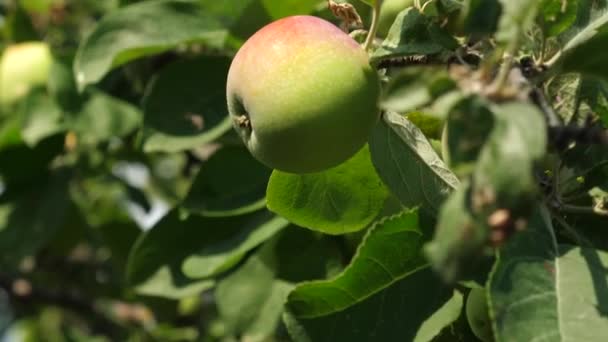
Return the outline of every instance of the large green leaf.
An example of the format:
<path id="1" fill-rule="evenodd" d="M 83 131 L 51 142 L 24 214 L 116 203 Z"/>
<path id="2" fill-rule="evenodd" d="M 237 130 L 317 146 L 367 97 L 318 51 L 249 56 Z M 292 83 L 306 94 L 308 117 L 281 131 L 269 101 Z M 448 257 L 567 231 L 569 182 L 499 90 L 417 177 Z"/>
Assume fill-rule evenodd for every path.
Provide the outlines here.
<path id="1" fill-rule="evenodd" d="M 131 251 L 127 268 L 127 275 L 129 282 L 137 292 L 148 295 L 176 298 L 192 295 L 212 286 L 212 282 L 206 278 L 191 278 L 183 273 L 182 266 L 186 258 L 207 247 L 207 252 L 213 251 L 226 257 L 223 263 L 219 263 L 214 270 L 223 269 L 229 265 L 233 265 L 241 258 L 243 253 L 228 254 L 218 247 L 214 251 L 213 246 L 221 246 L 240 247 L 237 241 L 249 231 L 251 232 L 273 216 L 265 211 L 242 216 L 225 218 L 210 218 L 191 216 L 182 220 L 178 211 L 174 210 L 147 232 L 140 237 Z"/>
<path id="2" fill-rule="evenodd" d="M 361 243 L 359 248 L 349 266 L 342 273 L 332 280 L 311 282 L 298 285 L 296 289 L 290 293 L 288 304 L 291 312 L 298 317 L 311 318 L 328 315 L 345 309 L 368 298 L 374 294 L 392 285 L 392 284 L 426 266 L 426 261 L 420 252 L 422 244 L 422 233 L 419 225 L 417 211 L 413 210 L 380 221 L 371 229 Z"/>
<path id="3" fill-rule="evenodd" d="M 586 42 L 593 37 L 608 24 L 608 2 L 604 0 L 581 0 L 579 3 L 579 14 L 577 20 L 577 24 L 572 28 L 572 32 L 567 32 L 562 39 L 563 46 L 563 53 L 567 54 L 571 50 Z"/>
<path id="4" fill-rule="evenodd" d="M 183 0 L 153 0 L 130 5 L 112 13 L 100 20 L 95 28 L 80 45 L 74 64 L 74 71 L 78 85 L 81 90 L 89 84 L 95 83 L 102 79 L 107 72 L 134 59 L 172 49 L 181 43 L 194 42 L 202 42 L 214 47 L 222 46 L 226 37 L 226 32 L 220 23 L 204 11 L 197 1 Z"/>
<path id="5" fill-rule="evenodd" d="M 181 61 L 171 65 L 161 71 L 155 78 L 148 89 L 143 100 L 144 116 L 144 151 L 149 152 L 159 151 L 168 152 L 174 152 L 198 147 L 219 137 L 231 129 L 231 121 L 227 114 L 226 95 L 226 77 L 230 63 L 230 59 L 226 57 L 214 57 L 205 56 Z"/>
<path id="6" fill-rule="evenodd" d="M 608 52 L 605 47 L 608 46 L 608 23 L 603 28 L 590 38 L 584 42 L 579 44 L 575 47 L 570 48 L 563 59 L 563 67 L 565 72 L 579 72 L 588 76 L 599 76 L 608 81 L 608 71 L 606 67 L 608 60 Z"/>
<path id="7" fill-rule="evenodd" d="M 285 230 L 262 246 L 258 252 L 253 255 L 239 268 L 219 282 L 216 293 L 218 310 L 229 331 L 249 341 L 262 341 L 272 335 L 277 327 L 282 313 L 287 295 L 297 282 L 314 279 L 324 278 L 327 274 L 328 265 L 337 261 L 328 248 L 328 243 L 308 230 L 292 227 Z"/>
<path id="8" fill-rule="evenodd" d="M 265 208 L 265 196 L 268 180 L 272 171 L 256 160 L 247 149 L 241 146 L 225 146 L 211 156 L 201 167 L 183 204 L 188 210 L 205 216 L 233 216 Z"/>
<path id="9" fill-rule="evenodd" d="M 275 170 L 270 179 L 267 192 L 267 204 L 268 208 L 286 218 L 297 225 L 329 234 L 343 234 L 360 230 L 366 227 L 379 214 L 388 195 L 387 191 L 376 173 L 370 160 L 369 150 L 366 146 L 350 159 L 344 163 L 326 171 L 302 175 L 286 173 Z"/>
<path id="10" fill-rule="evenodd" d="M 608 333 L 608 277 L 605 269 L 608 264 L 608 253 L 592 249 L 558 244 L 556 239 L 548 212 L 541 208 L 534 217 L 527 231 L 516 236 L 503 249 L 499 254 L 498 261 L 491 275 L 488 287 L 491 315 L 495 319 L 494 332 L 497 341 L 526 341 L 539 340 L 562 341 L 604 341 Z"/>
<path id="11" fill-rule="evenodd" d="M 341 341 L 358 342 L 381 341 L 405 341 L 424 342 L 431 341 L 442 329 L 456 320 L 461 313 L 462 305 L 462 296 L 443 284 L 430 269 L 426 268 L 419 271 L 394 283 L 390 287 L 347 309 L 327 315 L 310 319 L 298 318 L 288 311 L 284 316 L 284 320 L 291 337 L 297 342 L 328 342 Z"/>
<path id="12" fill-rule="evenodd" d="M 214 276 L 229 269 L 241 260 L 245 254 L 253 249 L 288 226 L 289 222 L 282 218 L 277 216 L 272 218 L 258 226 L 253 226 L 249 229 L 245 229 L 231 238 L 224 241 L 203 247 L 202 249 L 188 256 L 184 261 L 182 268 L 184 273 L 188 276 L 194 278 L 198 278 Z"/>
<path id="13" fill-rule="evenodd" d="M 383 120 L 376 126 L 370 141 L 370 146 L 373 162 L 381 177 L 395 196 L 407 207 L 421 206 L 424 210 L 435 214 L 439 208 L 441 203 L 450 192 L 459 185 L 459 181 L 453 173 L 448 169 L 420 130 L 412 123 L 402 116 L 391 112 L 383 114 Z"/>

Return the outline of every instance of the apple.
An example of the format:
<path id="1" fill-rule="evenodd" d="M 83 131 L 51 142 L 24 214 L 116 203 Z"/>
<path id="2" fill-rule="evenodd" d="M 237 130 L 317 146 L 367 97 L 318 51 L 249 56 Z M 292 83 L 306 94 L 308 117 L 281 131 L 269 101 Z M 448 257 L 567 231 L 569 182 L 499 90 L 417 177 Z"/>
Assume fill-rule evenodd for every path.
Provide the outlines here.
<path id="1" fill-rule="evenodd" d="M 37 41 L 30 41 L 7 46 L 0 61 L 0 106 L 9 106 L 28 93 L 31 88 L 46 84 L 52 62 L 52 57 L 50 49 L 46 43 Z"/>
<path id="2" fill-rule="evenodd" d="M 227 96 L 228 108 L 235 128 L 254 157 L 269 167 L 289 173 L 307 173 L 321 171 L 338 165 L 347 160 L 363 147 L 379 117 L 378 100 L 380 86 L 378 74 L 370 65 L 366 51 L 348 35 L 329 22 L 313 16 L 290 16 L 266 25 L 247 40 L 237 53 L 230 67 L 227 80 Z"/>
<path id="3" fill-rule="evenodd" d="M 44 14 L 48 14 L 54 4 L 62 4 L 64 0 L 20 0 L 19 2 L 22 7 L 29 13 Z"/>
<path id="4" fill-rule="evenodd" d="M 494 341 L 493 336 L 491 322 L 489 315 L 485 289 L 481 288 L 475 288 L 470 291 L 468 296 L 465 310 L 468 322 L 475 336 L 479 338 L 482 341 L 487 342 Z"/>
<path id="5" fill-rule="evenodd" d="M 380 11 L 378 31 L 378 34 L 383 37 L 386 37 L 390 29 L 398 14 L 407 8 L 413 6 L 415 0 L 385 0 L 382 4 Z"/>

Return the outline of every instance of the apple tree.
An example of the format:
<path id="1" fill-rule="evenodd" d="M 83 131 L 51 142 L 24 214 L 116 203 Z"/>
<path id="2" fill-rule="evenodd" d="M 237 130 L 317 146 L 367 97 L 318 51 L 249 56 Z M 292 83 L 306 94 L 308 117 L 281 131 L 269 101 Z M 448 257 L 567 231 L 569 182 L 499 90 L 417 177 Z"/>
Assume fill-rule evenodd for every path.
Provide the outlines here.
<path id="1" fill-rule="evenodd" d="M 297 342 L 370 341 L 557 341 L 608 341 L 608 0 L 0 0 L 0 341 L 293 341 Z"/>

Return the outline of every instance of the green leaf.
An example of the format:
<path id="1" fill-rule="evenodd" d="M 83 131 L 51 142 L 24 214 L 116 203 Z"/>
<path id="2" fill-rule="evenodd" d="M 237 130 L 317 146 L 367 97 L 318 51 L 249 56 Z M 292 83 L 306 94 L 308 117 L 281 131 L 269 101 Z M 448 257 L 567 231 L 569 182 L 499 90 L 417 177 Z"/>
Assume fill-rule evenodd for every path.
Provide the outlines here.
<path id="1" fill-rule="evenodd" d="M 0 150 L 0 174 L 8 192 L 13 187 L 22 187 L 29 188 L 34 187 L 39 183 L 44 183 L 49 172 L 49 165 L 53 159 L 63 151 L 64 143 L 63 135 L 55 135 L 40 141 L 35 147 L 28 147 L 27 145 L 14 141 Z"/>
<path id="2" fill-rule="evenodd" d="M 24 141 L 28 146 L 33 147 L 39 142 L 46 138 L 63 131 L 65 127 L 62 121 L 63 115 L 61 110 L 53 100 L 42 91 L 34 91 L 29 94 L 21 105 L 20 113 L 21 117 L 21 135 Z"/>
<path id="3" fill-rule="evenodd" d="M 463 9 L 461 13 L 461 19 L 465 33 L 476 36 L 491 35 L 497 30 L 500 17 L 502 11 L 502 7 L 499 0 L 465 0 Z"/>
<path id="4" fill-rule="evenodd" d="M 580 83 L 579 93 L 577 93 L 578 97 L 577 108 L 579 114 L 583 117 L 586 115 L 596 115 L 604 123 L 604 127 L 608 127 L 608 81 L 593 77 L 583 77 Z"/>
<path id="5" fill-rule="evenodd" d="M 293 15 L 300 14 L 307 14 L 312 12 L 319 4 L 319 0 L 284 0 L 280 1 L 272 0 L 261 0 L 264 6 L 273 19 L 277 19 Z"/>
<path id="6" fill-rule="evenodd" d="M 272 215 L 265 211 L 242 216 L 225 218 L 210 218 L 191 216 L 185 219 L 181 219 L 178 211 L 173 210 L 150 230 L 140 237 L 131 251 L 127 267 L 127 279 L 138 293 L 169 298 L 183 298 L 197 293 L 212 286 L 213 282 L 206 278 L 191 278 L 184 274 L 182 270 L 183 262 L 191 255 L 203 249 L 221 245 L 234 246 L 234 241 L 238 241 L 238 237 L 256 228 L 262 223 L 267 221 Z M 238 255 L 228 255 L 227 263 L 235 263 Z M 226 253 L 220 249 L 218 253 Z"/>
<path id="7" fill-rule="evenodd" d="M 583 80 L 580 74 L 570 73 L 557 75 L 547 87 L 547 98 L 560 99 L 560 106 L 554 106 L 556 114 L 565 122 L 570 122 L 579 110 L 580 105 L 581 89 L 583 82 Z M 550 123 L 551 125 L 555 125 L 557 123 Z"/>
<path id="8" fill-rule="evenodd" d="M 382 179 L 392 192 L 401 202 L 406 207 L 412 207 L 421 206 L 423 210 L 435 214 L 443 201 L 451 191 L 458 186 L 459 181 L 453 173 L 447 168 L 419 129 L 407 119 L 395 113 L 388 112 L 383 115 L 383 120 L 376 126 L 370 141 L 370 148 L 373 162 Z"/>
<path id="9" fill-rule="evenodd" d="M 488 287 L 491 316 L 495 319 L 494 330 L 497 341 L 549 340 L 562 341 L 603 341 L 608 334 L 608 305 L 606 300 L 608 296 L 607 277 L 605 266 L 608 262 L 608 253 L 592 249 L 558 244 L 553 229 L 549 215 L 545 209 L 541 209 L 535 216 L 526 232 L 517 235 L 499 252 L 499 258 L 491 275 Z"/>
<path id="10" fill-rule="evenodd" d="M 99 143 L 107 141 L 113 137 L 122 137 L 132 132 L 140 126 L 142 121 L 142 115 L 138 108 L 120 99 L 110 96 L 99 91 L 92 91 L 90 97 L 84 104 L 82 108 L 79 112 L 69 115 L 68 124 L 69 128 L 77 134 L 79 145 L 95 145 Z"/>
<path id="11" fill-rule="evenodd" d="M 433 266 L 446 282 L 454 282 L 479 264 L 490 241 L 492 229 L 505 229 L 502 222 L 498 227 L 490 225 L 490 217 L 497 213 L 505 218 L 507 229 L 515 230 L 518 220 L 523 227 L 527 222 L 537 194 L 537 186 L 533 167 L 546 152 L 546 127 L 543 115 L 531 104 L 511 102 L 488 108 L 493 112 L 494 124 L 489 135 L 483 141 L 478 160 L 474 167 L 472 179 L 450 197 L 440 211 L 438 227 L 433 240 L 425 249 Z"/>
<path id="12" fill-rule="evenodd" d="M 79 94 L 74 76 L 72 66 L 74 61 L 73 55 L 68 57 L 55 57 L 51 66 L 47 82 L 48 93 L 53 99 L 63 110 L 76 111 L 82 103 L 84 97 Z"/>
<path id="13" fill-rule="evenodd" d="M 405 69 L 405 70 L 395 75 L 385 89 L 380 105 L 382 109 L 402 113 L 406 113 L 415 110 L 419 110 L 424 106 L 428 105 L 442 95 L 456 88 L 456 84 L 444 69 L 424 67 L 414 67 Z"/>
<path id="14" fill-rule="evenodd" d="M 608 44 L 608 23 L 592 37 L 574 47 L 569 48 L 563 58 L 563 68 L 565 72 L 579 72 L 588 76 L 598 76 L 608 80 L 608 72 L 606 69 L 606 64 L 608 61 L 608 52 L 605 48 Z"/>
<path id="15" fill-rule="evenodd" d="M 593 6 L 586 0 L 581 0 L 579 6 L 579 16 L 577 24 L 573 29 L 573 32 L 568 32 L 562 40 L 563 48 L 563 54 L 567 54 L 571 50 L 586 42 L 593 37 L 608 24 L 608 3 L 604 0 L 595 1 L 589 0 L 593 2 Z"/>
<path id="16" fill-rule="evenodd" d="M 406 341 L 425 342 L 429 341 L 445 327 L 457 319 L 461 312 L 462 306 L 462 296 L 443 284 L 428 267 L 402 279 L 383 291 L 377 293 L 371 297 L 344 310 L 325 316 L 310 319 L 298 318 L 288 311 L 284 316 L 284 321 L 291 336 L 295 342 L 324 342 L 343 341 L 356 342 L 379 341 Z"/>
<path id="17" fill-rule="evenodd" d="M 568 29 L 576 20 L 578 10 L 577 1 L 547 0 L 543 0 L 540 7 L 539 20 L 546 37 L 551 37 L 559 35 Z"/>
<path id="18" fill-rule="evenodd" d="M 144 116 L 144 151 L 149 152 L 175 152 L 198 147 L 219 137 L 231 129 L 231 122 L 227 113 L 226 96 L 226 77 L 230 63 L 230 59 L 225 57 L 214 57 L 204 56 L 199 58 L 184 60 L 171 65 L 161 71 L 152 82 L 143 100 Z"/>
<path id="19" fill-rule="evenodd" d="M 546 121 L 539 109 L 531 104 L 516 102 L 511 102 L 492 107 L 495 117 L 495 124 L 486 144 L 481 152 L 474 172 L 472 201 L 481 205 L 473 204 L 473 210 L 478 212 L 482 210 L 489 214 L 500 208 L 504 208 L 514 211 L 515 218 L 520 214 L 529 212 L 530 204 L 534 199 L 538 189 L 533 167 L 546 153 L 547 147 Z"/>
<path id="20" fill-rule="evenodd" d="M 202 10 L 197 1 L 181 0 L 153 0 L 130 5 L 112 13 L 103 18 L 85 40 L 81 42 L 74 64 L 74 71 L 79 89 L 83 90 L 85 86 L 98 82 L 111 70 L 132 60 L 171 49 L 182 43 L 195 42 L 202 42 L 213 47 L 218 47 L 222 46 L 226 37 L 226 31 L 215 19 Z"/>
<path id="21" fill-rule="evenodd" d="M 461 278 L 465 274 L 469 274 L 479 266 L 482 261 L 489 235 L 489 229 L 477 218 L 472 215 L 470 208 L 470 200 L 468 196 L 470 192 L 470 187 L 467 181 L 449 197 L 439 211 L 438 223 L 433 240 L 425 246 L 425 253 L 433 268 L 445 282 L 452 283 Z"/>
<path id="22" fill-rule="evenodd" d="M 46 183 L 26 192 L 21 193 L 14 199 L 8 202 L 4 199 L 0 199 L 0 248 L 3 252 L 0 257 L 0 263 L 7 265 L 17 265 L 21 259 L 34 254 L 48 242 L 60 229 L 65 221 L 71 206 L 67 191 L 67 182 L 69 175 L 64 172 L 57 172 Z"/>
<path id="23" fill-rule="evenodd" d="M 250 251 L 288 226 L 289 222 L 281 217 L 277 216 L 248 229 L 245 229 L 230 238 L 220 242 L 208 245 L 187 257 L 182 266 L 183 272 L 188 276 L 194 278 L 211 277 L 219 274 L 227 270 L 235 265 Z"/>
<path id="24" fill-rule="evenodd" d="M 211 156 L 201 167 L 183 204 L 186 209 L 204 216 L 231 216 L 238 215 L 261 209 L 266 206 L 265 195 L 269 178 L 272 171 L 256 160 L 246 148 L 238 146 L 225 146 Z"/>
<path id="25" fill-rule="evenodd" d="M 433 19 L 422 14 L 415 7 L 410 7 L 399 14 L 395 20 L 386 38 L 381 45 L 372 55 L 372 60 L 376 60 L 394 57 L 417 55 L 429 55 L 456 49 L 459 43 Z"/>
<path id="26" fill-rule="evenodd" d="M 301 284 L 289 294 L 288 304 L 291 312 L 297 317 L 308 318 L 323 316 L 338 312 L 365 300 L 374 294 L 379 292 L 411 274 L 426 266 L 426 261 L 420 252 L 422 244 L 422 233 L 419 227 L 417 211 L 411 210 L 380 221 L 367 234 L 350 264 L 342 273 L 332 280 L 318 281 Z"/>
<path id="27" fill-rule="evenodd" d="M 262 341 L 274 333 L 284 309 L 284 303 L 289 292 L 297 282 L 325 277 L 327 272 L 327 264 L 336 260 L 330 253 L 327 244 L 312 232 L 295 227 L 291 227 L 266 243 L 239 268 L 220 281 L 217 288 L 216 295 L 218 310 L 229 331 L 249 341 Z"/>
<path id="28" fill-rule="evenodd" d="M 341 165 L 323 172 L 298 175 L 277 171 L 273 172 L 268 185 L 267 194 L 267 205 L 270 210 L 279 214 L 297 225 L 329 234 L 343 234 L 360 230 L 366 227 L 379 214 L 388 195 L 387 191 L 375 171 L 370 160 L 369 150 L 366 146 L 350 159 Z"/>
<path id="29" fill-rule="evenodd" d="M 443 155 L 446 162 L 458 175 L 465 176 L 469 174 L 473 171 L 479 155 L 494 125 L 494 115 L 489 108 L 489 104 L 481 98 L 474 96 L 463 98 L 450 109 L 443 139 L 444 147 Z"/>
<path id="30" fill-rule="evenodd" d="M 533 26 L 542 0 L 499 0 L 502 6 L 502 14 L 499 22 L 499 26 L 496 35 L 496 39 L 500 42 L 505 44 L 514 42 L 520 40 L 523 33 L 529 31 Z"/>

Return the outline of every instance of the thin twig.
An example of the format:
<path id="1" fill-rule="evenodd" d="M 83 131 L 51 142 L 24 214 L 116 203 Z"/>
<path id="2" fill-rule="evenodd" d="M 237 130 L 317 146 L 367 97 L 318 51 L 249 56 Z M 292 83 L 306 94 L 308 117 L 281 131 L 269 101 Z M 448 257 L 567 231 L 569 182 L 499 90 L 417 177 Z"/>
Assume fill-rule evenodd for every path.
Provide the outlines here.
<path id="1" fill-rule="evenodd" d="M 372 13 L 372 20 L 370 28 L 368 35 L 364 44 L 364 50 L 369 51 L 372 46 L 378 30 L 379 24 L 379 17 L 381 8 L 382 0 L 377 0 L 373 8 Z"/>

